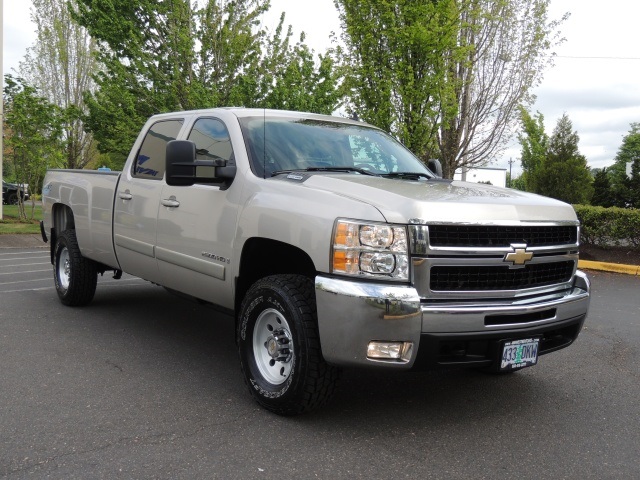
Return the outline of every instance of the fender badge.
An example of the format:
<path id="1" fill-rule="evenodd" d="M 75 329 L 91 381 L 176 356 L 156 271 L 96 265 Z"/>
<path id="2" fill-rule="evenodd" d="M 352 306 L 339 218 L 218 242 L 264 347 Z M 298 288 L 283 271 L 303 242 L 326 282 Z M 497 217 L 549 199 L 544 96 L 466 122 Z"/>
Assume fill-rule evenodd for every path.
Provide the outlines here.
<path id="1" fill-rule="evenodd" d="M 230 259 L 208 252 L 202 251 L 202 256 L 224 263 L 230 264 Z"/>

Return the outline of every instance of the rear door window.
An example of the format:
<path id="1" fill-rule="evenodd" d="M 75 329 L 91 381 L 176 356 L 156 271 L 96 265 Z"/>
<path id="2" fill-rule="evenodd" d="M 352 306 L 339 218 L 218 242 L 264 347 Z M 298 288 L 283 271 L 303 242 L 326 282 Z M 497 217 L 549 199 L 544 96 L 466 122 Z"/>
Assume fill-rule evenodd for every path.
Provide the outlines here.
<path id="1" fill-rule="evenodd" d="M 182 119 L 177 120 L 172 120 L 160 121 L 152 125 L 144 139 L 134 163 L 132 175 L 137 178 L 141 178 L 155 180 L 161 180 L 165 172 L 166 144 L 170 141 L 176 139 L 183 123 Z"/>

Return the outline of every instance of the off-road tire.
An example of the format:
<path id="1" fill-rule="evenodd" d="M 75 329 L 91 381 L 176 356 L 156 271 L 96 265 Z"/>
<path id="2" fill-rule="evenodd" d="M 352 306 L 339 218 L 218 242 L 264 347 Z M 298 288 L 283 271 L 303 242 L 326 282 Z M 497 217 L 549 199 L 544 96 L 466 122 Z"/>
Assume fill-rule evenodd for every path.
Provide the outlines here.
<path id="1" fill-rule="evenodd" d="M 97 270 L 95 262 L 82 256 L 79 248 L 74 230 L 66 230 L 58 236 L 55 248 L 53 269 L 56 291 L 62 303 L 68 306 L 82 306 L 88 304 L 94 298 L 97 282 Z"/>
<path id="2" fill-rule="evenodd" d="M 251 286 L 244 298 L 239 313 L 237 324 L 237 339 L 241 368 L 247 385 L 254 398 L 261 406 L 274 413 L 286 416 L 295 415 L 310 411 L 326 404 L 334 393 L 340 372 L 338 368 L 327 364 L 322 356 L 318 329 L 314 286 L 312 280 L 302 275 L 273 275 L 262 279 Z M 280 360 L 274 360 L 271 356 L 276 345 L 278 345 Z M 272 350 L 268 350 L 268 344 L 272 346 Z"/>

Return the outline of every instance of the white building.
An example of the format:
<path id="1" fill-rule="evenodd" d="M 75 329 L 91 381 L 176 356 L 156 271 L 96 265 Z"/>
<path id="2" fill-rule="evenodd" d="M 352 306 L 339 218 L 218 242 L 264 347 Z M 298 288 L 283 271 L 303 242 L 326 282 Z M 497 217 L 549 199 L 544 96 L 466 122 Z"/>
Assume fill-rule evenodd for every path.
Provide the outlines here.
<path id="1" fill-rule="evenodd" d="M 492 185 L 502 187 L 506 187 L 506 178 L 507 170 L 503 168 L 485 167 L 476 167 L 467 169 L 466 174 L 466 181 L 476 183 L 489 183 Z M 457 169 L 454 175 L 454 180 L 462 180 L 462 173 L 461 169 Z"/>

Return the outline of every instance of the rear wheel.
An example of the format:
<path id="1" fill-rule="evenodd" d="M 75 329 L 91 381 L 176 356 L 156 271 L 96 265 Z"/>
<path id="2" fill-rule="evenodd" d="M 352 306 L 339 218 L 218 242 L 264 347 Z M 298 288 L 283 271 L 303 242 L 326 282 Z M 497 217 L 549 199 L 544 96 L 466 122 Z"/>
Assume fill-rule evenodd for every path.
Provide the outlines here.
<path id="1" fill-rule="evenodd" d="M 18 197 L 16 193 L 9 193 L 7 197 L 7 203 L 10 205 L 16 205 L 20 202 L 18 202 Z"/>
<path id="2" fill-rule="evenodd" d="M 54 277 L 57 293 L 62 303 L 69 306 L 80 306 L 88 304 L 94 298 L 97 282 L 97 270 L 95 262 L 82 256 L 79 248 L 74 230 L 66 230 L 57 239 L 54 256 Z"/>
<path id="3" fill-rule="evenodd" d="M 340 370 L 325 363 L 321 353 L 313 283 L 309 278 L 298 275 L 276 275 L 259 280 L 248 291 L 242 303 L 238 319 L 237 336 L 241 367 L 251 394 L 262 407 L 281 415 L 293 415 L 312 410 L 325 404 L 334 393 Z"/>

